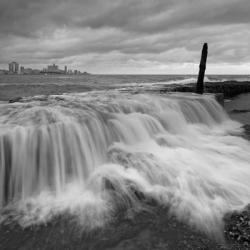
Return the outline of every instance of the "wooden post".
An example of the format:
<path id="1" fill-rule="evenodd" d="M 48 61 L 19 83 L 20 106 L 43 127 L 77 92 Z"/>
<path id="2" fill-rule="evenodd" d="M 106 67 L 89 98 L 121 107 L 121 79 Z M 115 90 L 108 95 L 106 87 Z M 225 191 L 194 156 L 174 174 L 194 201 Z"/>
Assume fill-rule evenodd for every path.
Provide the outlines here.
<path id="1" fill-rule="evenodd" d="M 201 94 L 203 94 L 204 90 L 204 77 L 206 68 L 206 64 L 208 51 L 208 47 L 207 43 L 204 43 L 202 51 L 201 59 L 199 69 L 199 74 L 198 78 L 197 83 L 196 93 Z"/>

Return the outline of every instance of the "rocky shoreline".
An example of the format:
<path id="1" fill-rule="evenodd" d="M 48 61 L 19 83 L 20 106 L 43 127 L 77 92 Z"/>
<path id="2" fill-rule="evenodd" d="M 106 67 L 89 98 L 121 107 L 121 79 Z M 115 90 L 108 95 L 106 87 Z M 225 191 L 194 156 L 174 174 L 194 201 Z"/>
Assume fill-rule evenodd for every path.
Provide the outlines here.
<path id="1" fill-rule="evenodd" d="M 20 249 L 31 250 L 46 249 L 91 250 L 104 250 L 106 249 L 113 250 L 117 249 L 122 250 L 152 249 L 153 250 L 181 250 L 185 249 L 216 250 L 224 250 L 249 249 L 245 241 L 237 240 L 239 235 L 235 241 L 235 236 L 231 239 L 233 223 L 238 220 L 233 219 L 227 226 L 225 232 L 228 242 L 217 242 L 201 232 L 177 220 L 175 216 L 170 215 L 167 207 L 151 205 L 150 209 L 138 212 L 132 216 L 127 212 L 122 212 L 116 215 L 116 219 L 104 227 L 93 230 L 89 232 L 83 232 L 80 227 L 75 218 L 67 214 L 61 215 L 56 217 L 51 221 L 45 224 L 32 226 L 25 228 L 20 227 L 15 221 L 0 225 L 0 249 Z"/>
<path id="2" fill-rule="evenodd" d="M 237 96 L 237 95 L 250 92 L 250 82 L 246 81 L 245 82 L 231 81 L 225 81 L 223 82 L 206 82 L 204 85 L 204 92 L 207 93 L 223 93 L 225 98 L 231 98 Z M 165 89 L 160 90 L 163 92 L 166 91 L 189 92 L 195 92 L 196 88 L 195 84 L 189 84 L 185 85 L 177 85 L 172 87 L 170 86 Z"/>
<path id="3" fill-rule="evenodd" d="M 32 96 L 39 95 L 53 95 L 65 93 L 69 93 L 76 92 L 76 93 L 89 91 L 94 90 L 107 90 L 102 86 L 95 85 L 94 89 L 89 86 L 82 85 L 78 84 L 72 85 L 73 84 L 63 85 L 52 84 L 46 85 L 21 85 L 0 85 L 0 100 L 13 102 L 20 101 L 22 97 Z M 223 93 L 225 98 L 231 98 L 240 94 L 246 93 L 250 92 L 250 82 L 246 81 L 247 82 L 229 81 L 223 82 L 206 82 L 204 86 L 204 93 Z M 155 88 L 148 88 L 142 85 L 142 88 L 137 88 L 135 92 L 142 92 L 144 91 L 165 93 L 168 92 L 196 92 L 196 84 L 177 84 L 167 85 L 159 83 L 159 86 Z M 115 89 L 112 87 L 108 89 Z"/>
<path id="4" fill-rule="evenodd" d="M 242 211 L 236 211 L 232 213 L 225 216 L 225 229 L 224 233 L 226 238 L 228 242 L 237 243 L 242 246 L 249 250 L 250 246 L 250 205 L 249 205 Z"/>

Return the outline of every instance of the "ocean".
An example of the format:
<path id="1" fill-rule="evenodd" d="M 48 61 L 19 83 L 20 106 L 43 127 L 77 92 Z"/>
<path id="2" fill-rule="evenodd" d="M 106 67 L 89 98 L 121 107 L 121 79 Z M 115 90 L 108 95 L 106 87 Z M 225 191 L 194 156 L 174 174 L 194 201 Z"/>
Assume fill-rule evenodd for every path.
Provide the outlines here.
<path id="1" fill-rule="evenodd" d="M 216 102 L 212 94 L 198 95 L 190 93 L 167 93 L 163 95 L 155 93 L 140 93 L 136 94 L 122 91 L 165 84 L 195 83 L 195 76 L 94 76 L 1 76 L 0 89 L 9 89 L 9 95 L 18 89 L 26 90 L 25 97 L 19 102 L 9 103 L 3 100 L 0 104 L 0 221 L 13 220 L 25 227 L 47 223 L 57 216 L 68 213 L 76 217 L 83 230 L 90 232 L 96 228 L 103 227 L 115 219 L 113 214 L 121 207 L 133 214 L 144 209 L 143 200 L 152 200 L 160 206 L 168 206 L 170 210 L 179 220 L 217 239 L 223 239 L 224 216 L 229 212 L 242 209 L 250 203 L 250 152 L 250 141 L 243 139 L 244 130 L 242 124 L 228 115 L 235 109 L 242 109 L 242 98 L 226 101 L 228 113 Z M 248 81 L 250 76 L 208 76 L 205 81 Z M 86 91 L 70 93 L 64 87 L 65 93 L 56 93 L 57 86 L 84 85 Z M 43 95 L 42 89 L 53 85 L 53 95 Z M 40 86 L 41 93 L 31 96 L 33 87 Z"/>
<path id="2" fill-rule="evenodd" d="M 181 84 L 196 83 L 197 79 L 197 75 L 20 75 L 0 75 L 0 85 L 6 85 L 4 84 L 13 85 L 17 84 L 22 85 L 50 85 L 48 84 L 66 85 L 70 84 L 91 86 L 94 89 L 101 87 L 107 87 L 132 86 L 142 84 Z M 210 75 L 205 77 L 205 82 L 213 82 L 236 81 L 250 81 L 250 75 Z"/>
<path id="3" fill-rule="evenodd" d="M 40 95 L 62 94 L 64 93 L 73 92 L 78 93 L 87 91 L 100 90 L 121 89 L 131 91 L 139 91 L 145 89 L 158 89 L 167 86 L 174 85 L 194 84 L 197 80 L 197 76 L 191 75 L 21 75 L 0 75 L 0 101 L 7 101 L 16 97 Z M 210 83 L 214 82 L 235 81 L 241 82 L 250 81 L 250 75 L 219 75 L 210 75 L 205 77 L 205 81 Z"/>

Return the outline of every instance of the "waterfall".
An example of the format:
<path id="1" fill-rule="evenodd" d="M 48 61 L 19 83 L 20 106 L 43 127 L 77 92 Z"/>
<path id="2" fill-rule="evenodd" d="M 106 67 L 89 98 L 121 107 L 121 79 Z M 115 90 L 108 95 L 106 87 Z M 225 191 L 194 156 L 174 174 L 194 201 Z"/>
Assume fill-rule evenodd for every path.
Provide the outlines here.
<path id="1" fill-rule="evenodd" d="M 170 207 L 170 211 L 180 219 L 208 233 L 216 233 L 222 229 L 225 212 L 245 207 L 250 202 L 250 144 L 239 135 L 242 133 L 241 124 L 231 120 L 211 95 L 201 96 L 193 94 L 174 93 L 166 95 L 120 93 L 119 91 L 94 91 L 81 94 L 68 94 L 53 96 L 38 96 L 24 99 L 21 103 L 7 104 L 0 104 L 0 208 L 2 212 L 8 208 L 14 210 L 19 221 L 23 226 L 47 221 L 55 215 L 67 212 L 78 216 L 84 227 L 91 228 L 102 225 L 111 218 L 117 202 L 123 202 L 124 206 L 137 208 L 141 202 L 134 190 L 154 199 L 159 203 Z"/>

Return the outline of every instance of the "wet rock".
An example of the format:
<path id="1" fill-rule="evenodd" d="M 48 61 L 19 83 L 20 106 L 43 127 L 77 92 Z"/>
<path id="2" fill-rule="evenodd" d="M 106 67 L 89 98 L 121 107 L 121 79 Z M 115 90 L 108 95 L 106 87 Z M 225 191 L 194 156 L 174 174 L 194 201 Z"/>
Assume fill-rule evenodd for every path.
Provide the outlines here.
<path id="1" fill-rule="evenodd" d="M 204 85 L 204 93 L 221 93 L 223 94 L 225 98 L 230 98 L 240 94 L 246 93 L 250 92 L 250 82 L 226 81 L 224 82 L 206 82 Z M 196 92 L 195 85 L 191 83 L 190 84 L 182 85 L 177 85 L 167 86 L 159 92 L 162 92 L 160 93 L 171 92 Z"/>
<path id="2" fill-rule="evenodd" d="M 223 93 L 226 98 L 231 97 L 233 97 L 240 94 L 250 92 L 250 82 L 245 82 L 229 81 L 225 81 L 227 82 L 215 83 L 206 83 L 205 87 L 205 91 L 207 92 L 214 93 Z"/>
<path id="3" fill-rule="evenodd" d="M 247 249 L 250 245 L 250 210 L 249 206 L 242 211 L 236 211 L 230 214 L 226 215 L 224 219 L 225 221 L 225 231 L 224 231 L 226 239 L 230 242 L 234 242 L 242 246 L 243 247 L 247 247 Z"/>
<path id="4" fill-rule="evenodd" d="M 250 112 L 250 110 L 243 110 L 239 109 L 235 109 L 230 112 L 232 113 L 246 113 Z"/>
<path id="5" fill-rule="evenodd" d="M 221 106 L 224 106 L 224 94 L 222 93 L 216 93 L 215 96 L 215 100 L 216 98 L 217 102 L 221 104 Z"/>
<path id="6" fill-rule="evenodd" d="M 10 103 L 20 102 L 22 99 L 22 97 L 16 97 L 14 98 L 9 100 L 9 104 Z"/>

